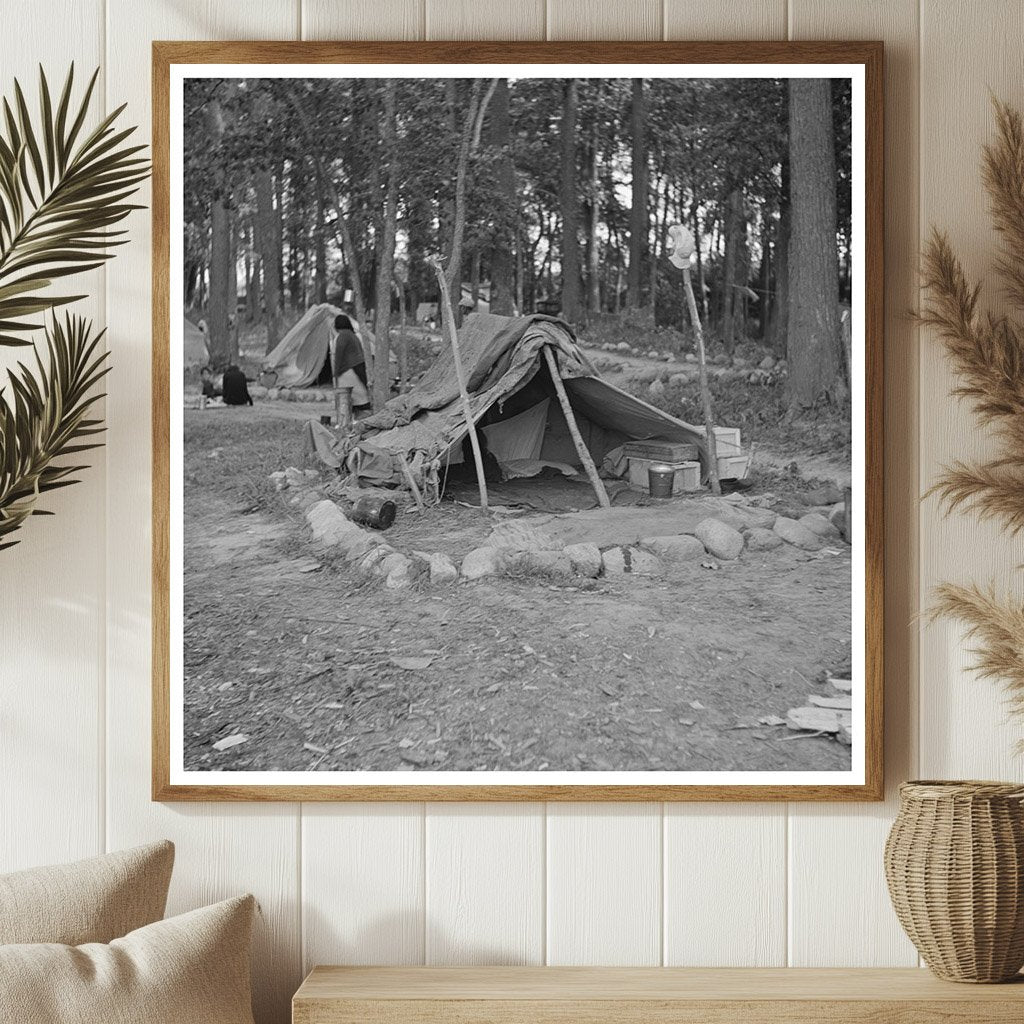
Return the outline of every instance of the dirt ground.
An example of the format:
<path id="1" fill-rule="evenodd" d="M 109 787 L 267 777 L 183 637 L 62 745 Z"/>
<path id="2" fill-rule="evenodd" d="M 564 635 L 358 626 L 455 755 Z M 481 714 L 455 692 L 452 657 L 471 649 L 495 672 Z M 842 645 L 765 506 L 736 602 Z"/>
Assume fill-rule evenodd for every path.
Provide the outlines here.
<path id="1" fill-rule="evenodd" d="M 254 408 L 186 413 L 185 650 L 185 764 L 192 769 L 277 770 L 345 769 L 542 770 L 844 770 L 851 750 L 825 737 L 810 738 L 757 721 L 804 703 L 808 693 L 826 694 L 825 673 L 844 669 L 850 658 L 850 553 L 845 544 L 810 554 L 787 548 L 730 562 L 709 559 L 674 566 L 664 579 L 625 578 L 565 584 L 543 579 L 494 579 L 449 587 L 390 592 L 314 548 L 303 522 L 265 482 L 269 472 L 301 460 L 298 423 L 319 408 L 267 402 Z M 492 522 L 478 511 L 444 506 L 399 522 L 393 542 L 428 549 L 468 550 L 488 533 Z M 239 733 L 249 739 L 220 752 L 213 743 Z"/>

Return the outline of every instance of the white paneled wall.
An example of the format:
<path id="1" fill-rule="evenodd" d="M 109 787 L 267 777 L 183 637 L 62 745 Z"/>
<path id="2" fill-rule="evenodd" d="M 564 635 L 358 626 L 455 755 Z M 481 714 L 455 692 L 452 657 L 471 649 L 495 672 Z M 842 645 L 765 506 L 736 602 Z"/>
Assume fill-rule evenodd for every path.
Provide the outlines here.
<path id="1" fill-rule="evenodd" d="M 18 548 L 0 560 L 0 870 L 77 857 L 162 835 L 179 844 L 171 908 L 177 910 L 244 889 L 256 893 L 265 912 L 257 943 L 259 1024 L 287 1021 L 287 1002 L 304 969 L 313 963 L 912 964 L 917 958 L 890 911 L 881 874 L 881 845 L 895 809 L 894 786 L 914 774 L 1023 778 L 1011 749 L 1023 730 L 1008 721 L 995 689 L 969 677 L 959 631 L 952 625 L 919 628 L 913 617 L 935 581 L 946 577 L 1010 582 L 1024 551 L 1010 553 L 997 531 L 960 518 L 939 520 L 933 501 L 918 505 L 917 496 L 943 461 L 984 448 L 966 413 L 945 398 L 950 379 L 933 338 L 919 340 L 907 313 L 917 302 L 918 239 L 931 223 L 947 226 L 973 273 L 987 272 L 993 243 L 977 181 L 979 146 L 991 135 L 988 90 L 1024 106 L 1024 5 L 1015 0 L 324 0 L 35 0 L 32 4 L 2 0 L 11 28 L 0 45 L 2 89 L 17 75 L 30 81 L 40 60 L 57 75 L 72 58 L 82 72 L 101 63 L 108 107 L 127 99 L 130 116 L 149 135 L 149 41 L 162 38 L 875 39 L 887 41 L 887 581 L 886 624 L 888 801 L 875 805 L 262 805 L 160 805 L 149 802 L 149 225 L 144 215 L 132 220 L 133 245 L 91 282 L 92 314 L 109 324 L 113 365 L 108 398 L 109 443 L 81 486 L 51 499 L 58 518 L 33 521 Z"/>

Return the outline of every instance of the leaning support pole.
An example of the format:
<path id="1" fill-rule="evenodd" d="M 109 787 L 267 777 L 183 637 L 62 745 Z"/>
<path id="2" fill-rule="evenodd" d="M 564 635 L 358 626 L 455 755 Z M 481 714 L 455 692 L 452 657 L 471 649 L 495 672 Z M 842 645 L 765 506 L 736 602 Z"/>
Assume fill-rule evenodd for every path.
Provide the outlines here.
<path id="1" fill-rule="evenodd" d="M 595 464 L 584 442 L 580 432 L 553 353 L 550 347 L 545 345 L 542 349 L 564 416 L 582 464 L 592 485 L 601 507 L 610 508 L 611 503 L 604 485 L 598 474 Z"/>
<path id="2" fill-rule="evenodd" d="M 684 267 L 683 278 L 689 312 L 694 331 L 698 353 L 699 384 L 701 393 L 705 425 L 708 456 L 708 473 L 711 490 L 714 495 L 721 495 L 721 487 L 718 475 L 716 437 L 714 431 L 712 406 L 706 366 L 706 357 L 702 326 L 698 313 L 692 286 L 689 267 Z"/>
<path id="3" fill-rule="evenodd" d="M 673 265 L 682 270 L 685 298 L 696 341 L 700 387 L 705 425 L 708 459 L 708 476 L 712 494 L 721 495 L 721 488 L 718 475 L 716 438 L 714 432 L 712 403 L 706 368 L 706 355 L 702 325 L 697 308 L 691 278 L 691 261 L 696 252 L 696 243 L 693 236 L 686 227 L 680 224 L 674 224 L 669 227 L 669 258 Z"/>
<path id="4" fill-rule="evenodd" d="M 428 260 L 435 272 L 441 296 L 443 322 L 446 327 L 452 351 L 458 385 L 465 419 L 473 453 L 481 501 L 481 507 L 485 512 L 488 508 L 488 495 L 480 445 L 465 380 L 451 300 L 440 258 L 435 256 Z"/>

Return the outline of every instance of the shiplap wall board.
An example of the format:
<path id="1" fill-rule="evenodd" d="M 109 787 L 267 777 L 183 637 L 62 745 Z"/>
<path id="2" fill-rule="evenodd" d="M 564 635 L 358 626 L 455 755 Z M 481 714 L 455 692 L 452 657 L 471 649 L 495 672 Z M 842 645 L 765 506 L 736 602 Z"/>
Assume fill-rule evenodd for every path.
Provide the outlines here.
<path id="1" fill-rule="evenodd" d="M 936 580 L 947 578 L 1020 585 L 1010 567 L 1024 558 L 999 532 L 960 517 L 944 522 L 917 497 L 942 462 L 986 445 L 965 411 L 946 400 L 950 379 L 933 338 L 920 340 L 905 313 L 916 305 L 919 238 L 932 222 L 948 228 L 971 273 L 987 274 L 994 244 L 977 178 L 980 145 L 993 134 L 988 90 L 1024 106 L 1024 7 L 1015 0 L 585 0 L 277 0 L 244 6 L 224 0 L 41 0 L 20 6 L 17 29 L 0 46 L 4 90 L 14 74 L 31 83 L 39 58 L 56 75 L 72 57 L 82 71 L 102 62 L 107 107 L 129 100 L 128 117 L 149 133 L 149 40 L 157 38 L 695 38 L 881 38 L 887 43 L 886 140 L 887 733 L 888 801 L 875 805 L 422 805 L 153 805 L 149 800 L 149 223 L 144 213 L 131 221 L 133 245 L 88 283 L 96 296 L 88 311 L 109 324 L 114 367 L 108 404 L 109 446 L 79 487 L 53 496 L 58 517 L 31 523 L 20 548 L 0 557 L 1 730 L 0 870 L 82 856 L 166 835 L 179 845 L 170 909 L 175 911 L 242 890 L 253 890 L 264 909 L 255 952 L 259 1024 L 285 1024 L 289 997 L 304 969 L 318 962 L 364 963 L 913 964 L 917 958 L 891 913 L 881 877 L 881 845 L 895 809 L 895 785 L 910 775 L 1023 777 L 1011 749 L 1023 730 L 1008 720 L 996 687 L 970 678 L 959 628 L 945 623 L 919 632 L 913 616 Z"/>

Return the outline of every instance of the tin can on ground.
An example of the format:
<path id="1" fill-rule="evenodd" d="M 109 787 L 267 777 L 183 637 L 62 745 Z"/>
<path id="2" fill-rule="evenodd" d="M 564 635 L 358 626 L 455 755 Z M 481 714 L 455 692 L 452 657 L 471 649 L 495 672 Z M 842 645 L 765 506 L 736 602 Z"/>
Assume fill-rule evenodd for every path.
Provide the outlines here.
<path id="1" fill-rule="evenodd" d="M 672 498 L 675 473 L 675 467 L 659 464 L 652 464 L 648 469 L 649 493 L 652 498 Z"/>
<path id="2" fill-rule="evenodd" d="M 396 514 L 396 506 L 394 502 L 384 498 L 365 496 L 356 500 L 348 517 L 356 523 L 380 530 L 386 530 L 393 524 Z"/>

